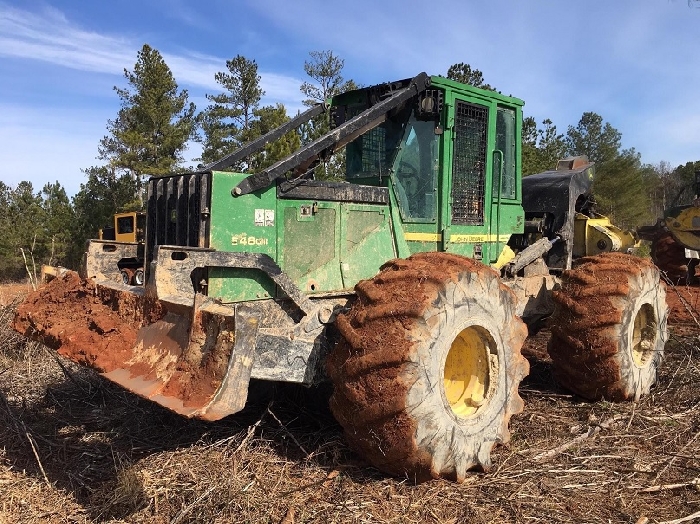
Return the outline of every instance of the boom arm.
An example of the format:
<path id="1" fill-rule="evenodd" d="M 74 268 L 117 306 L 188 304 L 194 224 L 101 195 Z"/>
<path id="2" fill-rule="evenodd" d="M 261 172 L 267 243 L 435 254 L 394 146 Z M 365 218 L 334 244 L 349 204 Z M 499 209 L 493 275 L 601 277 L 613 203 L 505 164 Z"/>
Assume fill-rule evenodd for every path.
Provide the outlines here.
<path id="1" fill-rule="evenodd" d="M 325 104 L 316 104 L 308 110 L 280 126 L 272 130 L 261 137 L 246 144 L 240 148 L 218 160 L 211 163 L 203 167 L 201 171 L 221 170 L 226 168 L 260 150 L 268 143 L 281 137 L 317 116 L 325 112 L 327 108 Z"/>
<path id="2" fill-rule="evenodd" d="M 389 90 L 389 94 L 381 101 L 372 103 L 367 109 L 333 129 L 329 132 L 263 171 L 249 176 L 238 184 L 232 191 L 233 196 L 245 195 L 269 186 L 289 171 L 301 165 L 310 165 L 325 154 L 330 153 L 354 139 L 358 136 L 378 126 L 385 120 L 386 114 L 414 96 L 426 90 L 430 84 L 430 78 L 424 71 L 416 76 L 397 90 Z M 238 151 L 233 153 L 229 157 L 241 158 Z M 241 149 L 247 149 L 246 155 L 255 151 L 248 149 L 250 144 Z"/>

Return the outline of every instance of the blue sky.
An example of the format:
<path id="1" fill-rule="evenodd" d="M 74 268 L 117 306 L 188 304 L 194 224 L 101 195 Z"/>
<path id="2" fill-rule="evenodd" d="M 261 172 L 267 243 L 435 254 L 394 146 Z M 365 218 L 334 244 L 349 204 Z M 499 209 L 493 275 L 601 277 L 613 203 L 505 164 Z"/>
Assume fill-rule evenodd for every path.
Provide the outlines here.
<path id="1" fill-rule="evenodd" d="M 80 169 L 101 163 L 96 159 L 98 142 L 105 134 L 107 120 L 115 117 L 120 104 L 112 86 L 126 87 L 123 68 L 133 69 L 137 52 L 145 42 L 162 52 L 180 87 L 186 89 L 199 110 L 206 106 L 205 93 L 219 93 L 213 74 L 225 68 L 225 61 L 239 54 L 257 61 L 266 95 L 262 103 L 283 102 L 291 114 L 301 107 L 300 84 L 305 80 L 303 66 L 310 50 L 331 50 L 345 60 L 344 76 L 365 85 L 412 76 L 421 71 L 444 75 L 451 64 L 465 62 L 482 71 L 486 81 L 502 92 L 526 100 L 525 113 L 540 121 L 549 117 L 561 132 L 576 124 L 584 111 L 595 111 L 622 133 L 623 147 L 635 147 L 645 163 L 668 162 L 673 166 L 700 159 L 700 0 L 592 0 L 577 2 L 557 0 L 357 1 L 340 3 L 320 0 L 220 0 L 210 1 L 162 0 L 78 2 L 65 0 L 0 2 L 0 180 L 11 186 L 28 179 L 38 191 L 45 183 L 59 181 L 72 196 L 86 179 Z M 199 155 L 197 145 L 189 149 L 188 160 Z"/>

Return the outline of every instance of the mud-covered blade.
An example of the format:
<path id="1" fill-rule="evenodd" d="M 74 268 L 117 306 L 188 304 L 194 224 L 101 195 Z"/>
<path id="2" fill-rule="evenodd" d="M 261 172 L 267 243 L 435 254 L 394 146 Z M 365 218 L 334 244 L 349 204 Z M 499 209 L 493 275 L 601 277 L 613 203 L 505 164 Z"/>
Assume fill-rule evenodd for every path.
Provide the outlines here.
<path id="1" fill-rule="evenodd" d="M 258 321 L 243 304 L 230 309 L 216 304 L 199 295 L 191 308 L 180 308 L 178 312 L 166 311 L 160 303 L 145 293 L 143 288 L 125 286 L 114 282 L 98 284 L 89 279 L 83 281 L 75 272 L 68 272 L 32 294 L 19 306 L 13 325 L 16 330 L 55 349 L 62 355 L 78 363 L 94 368 L 110 380 L 141 396 L 153 401 L 184 416 L 215 420 L 238 411 L 245 405 L 257 333 Z"/>

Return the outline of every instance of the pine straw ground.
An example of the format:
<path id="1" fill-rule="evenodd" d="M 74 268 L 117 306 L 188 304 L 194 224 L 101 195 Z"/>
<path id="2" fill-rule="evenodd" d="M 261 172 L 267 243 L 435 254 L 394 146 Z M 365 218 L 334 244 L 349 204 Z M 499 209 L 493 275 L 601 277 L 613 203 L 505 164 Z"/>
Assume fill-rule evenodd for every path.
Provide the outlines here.
<path id="1" fill-rule="evenodd" d="M 660 379 L 652 394 L 637 404 L 586 403 L 556 387 L 543 352 L 548 335 L 545 329 L 526 343 L 533 370 L 519 388 L 526 404 L 525 411 L 511 420 L 512 441 L 493 450 L 494 468 L 489 474 L 474 473 L 462 486 L 437 480 L 416 486 L 399 479 L 390 478 L 367 466 L 346 447 L 340 430 L 327 409 L 328 390 L 282 387 L 260 391 L 244 412 L 217 423 L 191 422 L 125 392 L 96 375 L 55 357 L 42 346 L 27 342 L 7 328 L 15 305 L 0 302 L 0 523 L 77 522 L 183 523 L 188 522 L 392 522 L 489 523 L 512 522 L 610 522 L 617 523 L 700 522 L 700 342 L 697 322 L 673 326 Z"/>

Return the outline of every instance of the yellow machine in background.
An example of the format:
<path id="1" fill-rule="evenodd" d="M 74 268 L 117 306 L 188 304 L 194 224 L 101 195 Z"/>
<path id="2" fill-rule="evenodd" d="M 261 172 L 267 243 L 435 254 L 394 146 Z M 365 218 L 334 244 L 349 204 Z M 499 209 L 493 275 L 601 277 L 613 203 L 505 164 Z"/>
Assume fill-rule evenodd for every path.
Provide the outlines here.
<path id="1" fill-rule="evenodd" d="M 660 268 L 673 283 L 696 284 L 699 279 L 695 272 L 700 260 L 700 169 L 695 174 L 695 179 L 693 184 L 683 188 L 671 206 L 664 211 L 664 217 L 658 220 L 655 225 L 638 228 L 638 233 L 641 238 L 652 242 L 651 254 L 655 264 Z M 692 189 L 692 195 L 688 194 Z"/>
<path id="2" fill-rule="evenodd" d="M 676 241 L 688 249 L 698 251 L 700 250 L 700 202 L 697 198 L 692 205 L 680 209 L 672 215 L 670 214 L 663 220 L 663 224 Z"/>
<path id="3" fill-rule="evenodd" d="M 118 250 L 123 253 L 123 257 L 118 261 L 117 268 L 104 268 L 103 273 L 107 275 L 118 270 L 116 278 L 121 279 L 124 284 L 143 285 L 144 281 L 144 268 L 143 247 L 145 239 L 145 222 L 146 216 L 144 212 L 132 212 L 116 213 L 113 218 L 113 225 L 99 230 L 98 239 L 102 241 L 99 245 L 101 252 L 112 253 Z M 95 254 L 90 252 L 89 257 L 94 258 Z"/>
<path id="4" fill-rule="evenodd" d="M 99 230 L 98 238 L 101 240 L 113 240 L 119 242 L 144 242 L 145 213 L 141 212 L 127 212 L 115 214 L 113 218 L 113 225 Z"/>

